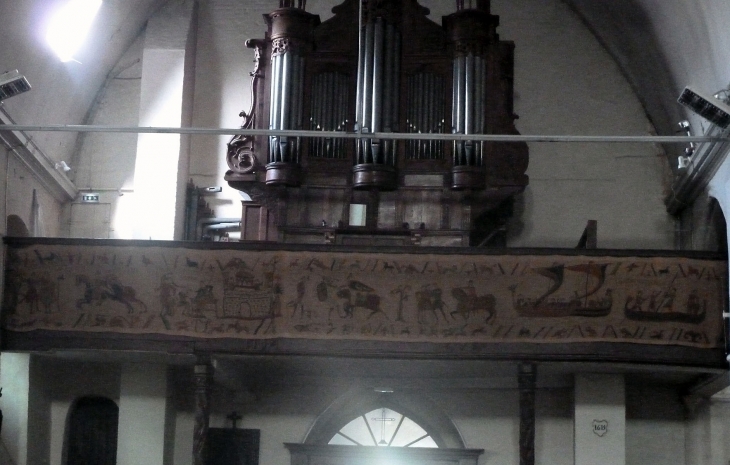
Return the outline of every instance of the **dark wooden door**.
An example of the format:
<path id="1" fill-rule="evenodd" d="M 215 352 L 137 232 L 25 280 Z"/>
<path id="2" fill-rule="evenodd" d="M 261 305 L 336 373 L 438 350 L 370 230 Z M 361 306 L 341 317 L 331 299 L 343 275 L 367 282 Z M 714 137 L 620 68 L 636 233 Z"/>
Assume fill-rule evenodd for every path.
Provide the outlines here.
<path id="1" fill-rule="evenodd" d="M 97 397 L 86 397 L 78 400 L 75 404 L 69 416 L 68 423 L 68 434 L 66 438 L 66 465 L 116 465 L 118 422 L 118 407 L 111 399 Z"/>
<path id="2" fill-rule="evenodd" d="M 208 460 L 208 465 L 258 465 L 259 461 L 259 450 L 260 430 L 246 429 L 218 428 L 210 428 L 208 434 L 209 445 Z"/>

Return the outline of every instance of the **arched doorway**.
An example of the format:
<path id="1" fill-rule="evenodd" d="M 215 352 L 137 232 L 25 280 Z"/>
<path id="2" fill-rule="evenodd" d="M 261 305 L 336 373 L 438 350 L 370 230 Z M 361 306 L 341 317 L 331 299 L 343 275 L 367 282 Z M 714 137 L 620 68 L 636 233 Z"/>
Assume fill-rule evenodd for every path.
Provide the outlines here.
<path id="1" fill-rule="evenodd" d="M 84 397 L 75 401 L 68 415 L 64 449 L 64 465 L 116 465 L 118 421 L 119 412 L 118 407 L 111 399 L 100 397 Z"/>

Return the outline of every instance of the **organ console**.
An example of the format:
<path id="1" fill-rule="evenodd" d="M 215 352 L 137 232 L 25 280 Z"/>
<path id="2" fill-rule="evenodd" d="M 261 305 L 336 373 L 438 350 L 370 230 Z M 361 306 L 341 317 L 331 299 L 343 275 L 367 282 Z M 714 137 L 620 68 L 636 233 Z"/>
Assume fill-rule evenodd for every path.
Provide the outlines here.
<path id="1" fill-rule="evenodd" d="M 456 0 L 456 12 L 443 18 L 442 26 L 428 19 L 429 10 L 414 0 L 347 0 L 332 9 L 334 16 L 326 21 L 306 11 L 306 1 L 280 0 L 279 8 L 264 16 L 268 29 L 264 38 L 246 41 L 255 53 L 255 66 L 251 76 L 251 110 L 241 113 L 244 129 L 300 130 L 363 133 L 363 138 L 267 136 L 234 136 L 228 144 L 226 179 L 231 187 L 247 192 L 255 202 L 257 215 L 246 215 L 252 204 L 244 204 L 244 218 L 255 217 L 257 227 L 242 225 L 242 239 L 313 243 L 320 242 L 379 244 L 468 245 L 487 244 L 503 235 L 513 197 L 527 186 L 528 147 L 524 143 L 469 140 L 399 140 L 376 138 L 383 133 L 440 134 L 518 134 L 514 124 L 513 97 L 514 43 L 500 40 L 497 31 L 499 17 L 491 14 L 489 0 Z"/>

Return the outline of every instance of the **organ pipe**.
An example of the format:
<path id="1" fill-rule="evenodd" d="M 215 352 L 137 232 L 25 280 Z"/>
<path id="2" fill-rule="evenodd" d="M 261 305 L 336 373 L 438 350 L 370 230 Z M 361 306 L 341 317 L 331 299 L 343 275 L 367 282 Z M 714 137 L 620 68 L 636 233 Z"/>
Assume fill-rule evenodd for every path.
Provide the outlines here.
<path id="1" fill-rule="evenodd" d="M 512 167 L 517 171 L 525 167 L 526 147 L 485 141 L 477 135 L 487 134 L 516 133 L 512 104 L 513 43 L 500 41 L 496 31 L 499 17 L 489 14 L 489 0 L 457 1 L 456 12 L 443 18 L 443 27 L 427 19 L 428 11 L 415 0 L 347 0 L 332 9 L 336 16 L 321 23 L 318 16 L 304 12 L 305 2 L 281 0 L 280 8 L 265 16 L 269 29 L 265 40 L 256 41 L 261 70 L 253 74 L 266 83 L 258 88 L 250 114 L 243 114 L 246 127 L 284 131 L 358 132 L 353 142 L 341 137 L 304 137 L 293 133 L 261 136 L 237 136 L 229 145 L 229 164 L 238 182 L 249 182 L 250 176 L 264 173 L 256 168 L 266 162 L 265 184 L 297 186 L 306 180 L 301 169 L 306 165 L 308 172 L 342 173 L 352 168 L 352 187 L 379 190 L 396 189 L 400 181 L 396 168 L 402 162 L 407 173 L 451 171 L 452 189 L 482 189 L 490 177 L 523 184 L 525 177 L 509 178 Z M 418 137 L 399 142 L 396 138 L 374 136 L 402 131 Z M 463 136 L 452 142 L 429 136 L 448 132 Z M 343 162 L 322 163 L 331 159 Z"/>
<path id="2" fill-rule="evenodd" d="M 489 12 L 488 2 L 481 1 L 469 2 L 457 1 L 457 12 L 445 19 L 453 54 L 452 133 L 465 135 L 484 134 L 487 130 L 487 115 L 494 110 L 489 108 L 488 89 L 494 89 L 487 71 L 488 62 L 497 58 L 494 54 L 495 49 L 491 42 L 498 38 L 494 32 L 497 20 Z M 453 142 L 452 173 L 452 188 L 460 189 L 473 188 L 483 188 L 485 184 L 486 146 L 483 142 L 466 139 Z"/>
<path id="3" fill-rule="evenodd" d="M 394 131 L 398 117 L 400 61 L 400 33 L 395 25 L 385 18 L 382 11 L 377 11 L 372 7 L 364 12 L 364 25 L 361 30 L 360 60 L 357 90 L 356 120 L 361 131 L 365 133 Z M 397 147 L 397 142 L 372 139 L 363 139 L 356 144 L 354 175 L 354 187 L 373 187 L 386 189 L 395 188 L 395 170 Z"/>
<path id="4" fill-rule="evenodd" d="M 287 2 L 283 7 L 266 16 L 272 31 L 271 36 L 272 44 L 270 66 L 271 71 L 269 111 L 269 130 L 297 130 L 303 128 L 303 101 L 305 74 L 304 57 L 312 48 L 311 31 L 318 23 L 318 18 L 304 11 L 305 2 L 299 2 L 296 9 L 291 2 Z M 266 181 L 267 184 L 299 185 L 302 139 L 282 136 L 270 136 Z"/>

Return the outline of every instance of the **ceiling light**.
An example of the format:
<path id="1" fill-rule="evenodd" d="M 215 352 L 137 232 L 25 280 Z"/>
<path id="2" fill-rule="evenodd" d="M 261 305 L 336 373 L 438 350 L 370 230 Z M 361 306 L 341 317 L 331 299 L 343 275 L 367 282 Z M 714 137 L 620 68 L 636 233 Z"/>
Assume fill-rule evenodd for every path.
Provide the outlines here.
<path id="1" fill-rule="evenodd" d="M 74 61 L 74 56 L 83 43 L 102 2 L 101 0 L 70 0 L 56 12 L 50 23 L 46 37 L 48 44 L 58 56 L 62 62 Z"/>
<path id="2" fill-rule="evenodd" d="M 4 100 L 22 93 L 29 91 L 31 87 L 27 79 L 16 70 L 14 70 L 0 75 L 0 101 Z"/>

